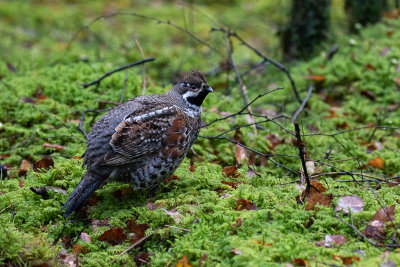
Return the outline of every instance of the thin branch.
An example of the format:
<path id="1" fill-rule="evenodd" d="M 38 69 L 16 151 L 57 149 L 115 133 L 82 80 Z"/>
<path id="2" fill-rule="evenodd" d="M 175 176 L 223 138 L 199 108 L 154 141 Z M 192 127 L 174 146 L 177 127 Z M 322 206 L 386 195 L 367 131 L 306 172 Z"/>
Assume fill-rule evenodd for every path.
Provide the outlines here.
<path id="1" fill-rule="evenodd" d="M 230 63 L 236 75 L 238 82 L 239 82 L 240 90 L 244 103 L 247 107 L 248 112 L 251 114 L 252 112 L 251 107 L 249 104 L 249 99 L 246 92 L 246 88 L 244 84 L 237 68 L 234 61 L 233 56 L 233 50 L 230 43 L 230 34 L 229 29 L 225 29 L 225 36 L 226 48 L 228 52 Z M 255 121 L 254 117 L 250 115 L 251 123 L 252 121 L 253 125 L 254 134 L 257 135 L 257 131 L 255 125 L 254 126 Z"/>
<path id="2" fill-rule="evenodd" d="M 95 84 L 97 85 L 96 90 L 99 86 L 101 81 L 107 77 L 115 73 L 132 67 L 135 66 L 143 64 L 147 62 L 153 61 L 156 59 L 154 58 L 146 58 L 148 59 L 144 59 L 137 61 L 133 62 L 127 65 L 123 66 L 120 67 L 108 72 L 99 78 L 89 83 L 87 83 L 83 84 L 83 88 L 85 89 Z"/>
<path id="3" fill-rule="evenodd" d="M 295 95 L 298 102 L 300 103 L 302 102 L 301 100 L 294 81 L 290 73 L 286 67 L 282 64 L 274 60 L 270 59 L 265 56 L 258 50 L 243 40 L 237 33 L 231 32 L 230 34 L 251 50 L 266 61 L 269 62 L 276 67 L 285 73 L 290 81 L 291 84 Z M 225 32 L 225 28 L 212 28 L 211 31 L 218 31 Z"/>
<path id="4" fill-rule="evenodd" d="M 145 241 L 151 237 L 154 233 L 155 232 L 148 234 L 150 235 L 145 236 L 137 241 L 126 249 L 126 250 L 119 254 L 120 255 L 122 255 L 128 252 Z"/>
<path id="5" fill-rule="evenodd" d="M 299 175 L 299 173 L 291 169 L 290 168 L 275 161 L 270 158 L 272 156 L 280 156 L 293 157 L 297 157 L 295 156 L 290 155 L 274 154 L 267 154 L 260 152 L 245 145 L 235 140 L 225 137 L 217 137 L 203 136 L 199 136 L 199 137 L 207 139 L 215 139 L 226 140 L 230 142 L 240 146 L 247 150 L 264 157 L 268 160 L 270 161 L 277 166 L 278 166 L 287 170 L 293 174 L 298 175 Z"/>
<path id="6" fill-rule="evenodd" d="M 266 93 L 261 94 L 256 97 L 246 105 L 240 110 L 237 112 L 233 114 L 223 117 L 216 119 L 213 121 L 201 127 L 203 128 L 207 127 L 215 123 L 216 122 L 223 120 L 239 115 L 244 114 L 243 112 L 251 105 L 256 101 L 261 98 L 268 94 L 272 93 L 278 90 L 282 90 L 284 88 L 279 88 L 279 87 L 270 91 L 264 92 Z"/>
<path id="7" fill-rule="evenodd" d="M 80 28 L 70 41 L 68 47 L 69 47 L 71 43 L 75 40 L 79 33 L 84 30 L 87 29 L 96 22 L 102 19 L 107 19 L 112 17 L 121 16 L 133 16 L 155 21 L 159 24 L 165 24 L 170 26 L 178 30 L 187 34 L 192 38 L 198 42 L 204 45 L 222 57 L 222 55 L 218 50 L 197 37 L 196 35 L 189 31 L 173 23 L 168 20 L 166 21 L 153 17 L 143 15 L 133 12 L 117 12 L 109 15 L 106 15 L 100 16 L 94 19 L 88 24 Z"/>
<path id="8" fill-rule="evenodd" d="M 300 107 L 299 108 L 295 113 L 292 119 L 292 122 L 293 124 L 296 120 L 298 116 L 304 108 L 306 105 L 311 95 L 313 88 L 312 84 L 309 88 L 307 95 L 302 102 Z"/>
<path id="9" fill-rule="evenodd" d="M 146 89 L 146 74 L 145 65 L 143 65 L 142 68 L 142 95 L 145 95 Z M 144 59 L 145 58 L 144 53 L 137 36 L 134 37 L 134 38 L 136 45 L 137 45 L 141 55 L 142 59 Z"/>
<path id="10" fill-rule="evenodd" d="M 388 129 L 400 130 L 400 127 L 388 126 L 364 126 L 366 127 L 362 127 L 346 130 L 340 131 L 332 134 L 322 133 L 318 133 L 304 134 L 301 136 L 310 136 L 308 137 L 317 136 L 334 136 L 343 134 L 364 129 L 367 129 L 376 128 L 385 130 Z"/>

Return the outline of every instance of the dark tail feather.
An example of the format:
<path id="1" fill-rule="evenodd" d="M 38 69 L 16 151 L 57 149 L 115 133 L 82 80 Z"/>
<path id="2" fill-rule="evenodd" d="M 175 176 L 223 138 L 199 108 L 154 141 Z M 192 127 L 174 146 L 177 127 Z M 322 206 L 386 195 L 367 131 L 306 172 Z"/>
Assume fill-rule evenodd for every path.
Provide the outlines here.
<path id="1" fill-rule="evenodd" d="M 71 194 L 65 203 L 61 210 L 66 209 L 63 216 L 65 218 L 69 216 L 73 212 L 77 212 L 86 202 L 95 191 L 103 185 L 104 179 L 98 177 L 94 174 L 90 174 L 86 172 L 79 184 Z"/>

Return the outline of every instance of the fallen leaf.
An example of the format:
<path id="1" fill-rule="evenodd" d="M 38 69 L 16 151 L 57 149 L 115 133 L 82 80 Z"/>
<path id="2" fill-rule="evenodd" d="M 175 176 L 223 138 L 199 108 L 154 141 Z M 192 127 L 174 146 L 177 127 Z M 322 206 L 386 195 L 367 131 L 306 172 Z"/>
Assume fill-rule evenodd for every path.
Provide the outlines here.
<path id="1" fill-rule="evenodd" d="M 173 174 L 174 175 L 172 175 L 168 178 L 164 180 L 163 181 L 164 184 L 168 184 L 170 181 L 175 180 L 179 181 L 180 180 L 179 177 Z"/>
<path id="2" fill-rule="evenodd" d="M 194 163 L 193 159 L 192 161 L 191 159 L 189 166 L 188 165 L 188 170 L 191 172 L 195 172 L 197 167 Z"/>
<path id="3" fill-rule="evenodd" d="M 306 161 L 306 168 L 309 175 L 314 174 L 315 170 L 315 165 L 314 161 Z"/>
<path id="4" fill-rule="evenodd" d="M 61 240 L 61 241 L 64 245 L 65 249 L 66 248 L 72 247 L 72 241 L 70 237 L 66 235 L 64 235 Z"/>
<path id="5" fill-rule="evenodd" d="M 243 254 L 243 251 L 236 248 L 232 248 L 230 251 L 231 254 L 239 255 Z"/>
<path id="6" fill-rule="evenodd" d="M 5 154 L 1 154 L 0 156 L 0 160 L 2 160 L 11 156 L 11 154 L 7 153 Z"/>
<path id="7" fill-rule="evenodd" d="M 395 31 L 393 30 L 391 31 L 387 31 L 386 34 L 389 38 L 390 37 L 394 34 Z"/>
<path id="8" fill-rule="evenodd" d="M 292 262 L 294 265 L 303 266 L 307 266 L 308 264 L 307 260 L 299 258 L 294 258 L 292 261 Z"/>
<path id="9" fill-rule="evenodd" d="M 29 161 L 25 159 L 21 161 L 20 169 L 18 173 L 19 178 L 20 177 L 25 175 L 30 168 L 31 170 L 31 165 Z"/>
<path id="10" fill-rule="evenodd" d="M 376 157 L 375 159 L 368 161 L 368 164 L 373 167 L 378 169 L 382 169 L 384 166 L 384 162 L 380 157 Z"/>
<path id="11" fill-rule="evenodd" d="M 384 231 L 385 224 L 384 222 L 376 220 L 372 221 L 371 221 L 363 231 L 363 233 L 367 238 L 371 238 L 377 241 L 378 242 L 380 242 L 384 240 L 386 236 L 385 229 Z"/>
<path id="12" fill-rule="evenodd" d="M 242 219 L 241 218 L 237 218 L 235 224 L 233 224 L 234 227 L 238 227 L 237 228 L 242 226 Z"/>
<path id="13" fill-rule="evenodd" d="M 355 256 L 344 257 L 339 255 L 335 255 L 337 254 L 333 255 L 333 260 L 337 260 L 340 259 L 344 265 L 350 265 L 354 263 L 354 261 L 359 261 L 360 259 L 359 257 Z"/>
<path id="14" fill-rule="evenodd" d="M 8 69 L 13 72 L 16 72 L 18 70 L 16 68 L 12 63 L 8 62 L 6 64 Z"/>
<path id="15" fill-rule="evenodd" d="M 349 214 L 349 208 L 352 213 L 356 213 L 362 211 L 363 209 L 363 203 L 364 205 L 362 198 L 358 196 L 345 196 L 340 198 L 337 205 L 335 210 L 338 212 L 339 211 L 343 211 L 343 214 Z"/>
<path id="16" fill-rule="evenodd" d="M 372 219 L 372 221 L 376 220 L 384 222 L 394 221 L 395 209 L 395 205 L 393 205 L 386 208 L 379 209 L 374 215 Z"/>
<path id="17" fill-rule="evenodd" d="M 167 210 L 162 208 L 162 209 L 167 215 L 172 217 L 175 223 L 178 224 L 182 219 L 181 215 L 180 217 L 180 212 L 175 209 Z"/>
<path id="18" fill-rule="evenodd" d="M 316 82 L 321 83 L 324 81 L 325 81 L 325 76 L 323 75 L 309 75 L 305 77 L 307 78 L 306 79 Z"/>
<path id="19" fill-rule="evenodd" d="M 77 244 L 75 244 L 73 248 L 73 252 L 79 255 L 80 254 L 85 254 L 90 252 L 90 249 L 88 247 Z"/>
<path id="20" fill-rule="evenodd" d="M 237 189 L 237 187 L 238 183 L 236 182 L 221 181 L 221 183 L 229 186 L 233 188 L 233 189 Z"/>
<path id="21" fill-rule="evenodd" d="M 348 126 L 347 122 L 342 122 L 344 123 L 337 123 L 336 126 L 338 129 L 347 129 L 348 127 Z"/>
<path id="22" fill-rule="evenodd" d="M 312 132 L 319 132 L 319 128 L 313 125 L 307 125 L 307 128 Z"/>
<path id="23" fill-rule="evenodd" d="M 394 267 L 398 266 L 391 260 L 389 259 L 385 261 L 378 266 L 380 267 Z"/>
<path id="24" fill-rule="evenodd" d="M 307 203 L 305 207 L 305 210 L 309 211 L 310 210 L 314 210 L 318 211 L 318 209 L 316 206 L 316 205 L 320 205 L 328 207 L 330 206 L 333 198 L 332 194 L 326 194 L 315 192 L 316 193 L 309 194 L 309 196 L 307 198 Z"/>
<path id="25" fill-rule="evenodd" d="M 317 246 L 324 246 L 328 248 L 333 248 L 331 247 L 339 246 L 343 244 L 347 241 L 347 238 L 343 235 L 340 234 L 336 235 L 325 235 L 325 240 L 317 242 Z"/>
<path id="26" fill-rule="evenodd" d="M 29 103 L 34 104 L 36 103 L 36 100 L 34 98 L 30 97 L 21 97 L 20 100 L 21 101 L 25 103 Z"/>
<path id="27" fill-rule="evenodd" d="M 36 172 L 38 172 L 42 170 L 47 170 L 51 168 L 52 166 L 54 169 L 54 162 L 52 158 L 53 157 L 46 155 L 48 156 L 45 156 L 38 161 L 33 164 L 33 170 Z"/>
<path id="28" fill-rule="evenodd" d="M 111 228 L 111 229 L 104 232 L 98 239 L 100 241 L 104 241 L 114 246 L 119 244 L 123 242 L 127 239 L 127 237 L 122 228 L 116 227 L 118 228 Z"/>
<path id="29" fill-rule="evenodd" d="M 376 71 L 376 69 L 372 64 L 368 63 L 366 66 L 367 69 L 371 70 Z"/>
<path id="30" fill-rule="evenodd" d="M 44 143 L 43 146 L 43 148 L 54 148 L 57 152 L 61 151 L 65 149 L 65 147 L 57 144 Z"/>
<path id="31" fill-rule="evenodd" d="M 253 239 L 251 239 L 252 242 L 263 246 L 271 246 L 274 244 L 272 243 L 265 243 L 261 240 Z"/>
<path id="32" fill-rule="evenodd" d="M 332 110 L 328 110 L 328 111 L 330 115 L 328 116 L 323 117 L 325 118 L 335 118 L 339 117 L 339 115 L 335 113 L 335 111 L 331 109 Z"/>
<path id="33" fill-rule="evenodd" d="M 191 267 L 191 264 L 190 264 L 186 255 L 185 255 L 180 259 L 179 259 L 177 263 L 176 262 L 175 267 Z"/>
<path id="34" fill-rule="evenodd" d="M 19 177 L 19 188 L 22 188 L 24 185 L 24 181 L 23 183 L 22 177 Z"/>
<path id="35" fill-rule="evenodd" d="M 257 208 L 256 204 L 244 199 L 238 199 L 236 205 L 235 210 L 258 210 L 258 206 Z"/>
<path id="36" fill-rule="evenodd" d="M 90 206 L 96 206 L 99 201 L 99 197 L 96 192 L 92 194 L 88 200 L 87 205 Z"/>
<path id="37" fill-rule="evenodd" d="M 222 171 L 224 177 L 230 177 L 237 178 L 239 177 L 239 173 L 237 171 L 237 167 L 235 166 L 227 166 L 223 168 Z"/>
<path id="38" fill-rule="evenodd" d="M 129 231 L 130 232 L 135 234 L 135 237 L 131 240 L 131 244 L 133 241 L 133 243 L 142 238 L 145 236 L 145 232 L 148 228 L 148 225 L 146 224 L 137 224 L 135 220 L 130 219 L 127 223 L 127 228 Z"/>
<path id="39" fill-rule="evenodd" d="M 241 146 L 236 144 L 235 147 L 236 147 L 235 152 L 235 158 L 237 163 L 241 163 L 245 158 L 246 160 L 246 150 Z"/>

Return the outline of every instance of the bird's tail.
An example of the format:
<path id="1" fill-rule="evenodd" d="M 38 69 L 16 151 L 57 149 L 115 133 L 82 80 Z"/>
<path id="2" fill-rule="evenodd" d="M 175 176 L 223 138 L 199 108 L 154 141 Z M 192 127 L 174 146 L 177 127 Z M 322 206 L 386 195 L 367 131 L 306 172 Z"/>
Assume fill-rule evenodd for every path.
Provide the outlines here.
<path id="1" fill-rule="evenodd" d="M 80 210 L 80 209 L 86 202 L 95 191 L 102 186 L 105 180 L 93 173 L 86 172 L 79 184 L 71 194 L 63 206 L 61 210 L 65 209 L 63 217 L 65 218 L 69 216 L 72 212 L 76 212 Z"/>

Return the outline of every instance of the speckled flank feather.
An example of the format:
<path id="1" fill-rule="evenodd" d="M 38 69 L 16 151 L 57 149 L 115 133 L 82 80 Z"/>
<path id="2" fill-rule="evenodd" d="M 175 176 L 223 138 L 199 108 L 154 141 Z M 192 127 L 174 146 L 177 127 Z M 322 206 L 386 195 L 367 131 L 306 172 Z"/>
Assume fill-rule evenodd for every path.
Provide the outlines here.
<path id="1" fill-rule="evenodd" d="M 201 110 L 201 104 L 208 93 L 212 91 L 208 85 L 204 75 L 197 71 L 194 71 L 165 94 L 144 96 L 132 99 L 108 112 L 94 125 L 88 139 L 84 163 L 87 167 L 87 171 L 79 184 L 68 199 L 63 208 L 66 208 L 64 217 L 78 210 L 96 190 L 106 183 L 111 180 L 131 183 L 135 189 L 156 187 L 162 180 L 169 177 L 181 163 L 186 154 L 197 138 L 200 130 Z"/>

